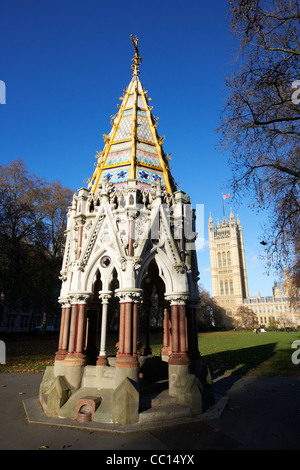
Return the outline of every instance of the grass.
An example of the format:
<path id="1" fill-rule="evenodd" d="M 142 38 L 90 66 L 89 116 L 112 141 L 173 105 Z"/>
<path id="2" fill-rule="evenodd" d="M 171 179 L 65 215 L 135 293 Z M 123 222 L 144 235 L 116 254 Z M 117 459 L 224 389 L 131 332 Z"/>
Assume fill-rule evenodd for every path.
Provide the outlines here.
<path id="1" fill-rule="evenodd" d="M 251 332 L 226 331 L 228 332 L 217 332 L 199 333 L 199 348 L 203 361 L 213 374 L 259 375 L 270 376 L 300 376 L 300 366 L 292 363 L 291 356 L 294 351 L 291 347 L 293 341 L 300 340 L 300 332 L 270 332 L 257 335 Z M 35 372 L 44 370 L 49 365 L 53 365 L 54 356 L 57 349 L 58 339 L 56 334 L 51 336 L 32 336 L 13 338 L 8 336 L 3 339 L 6 345 L 6 364 L 0 366 L 0 372 L 22 372 L 26 371 Z M 152 353 L 156 356 L 160 354 L 162 335 L 157 333 L 151 336 Z M 115 354 L 116 335 L 108 335 L 107 342 L 107 352 L 109 356 Z M 145 343 L 143 336 L 140 337 L 144 347 Z"/>
<path id="2" fill-rule="evenodd" d="M 215 332 L 199 334 L 199 348 L 204 362 L 214 374 L 258 375 L 265 376 L 300 376 L 300 365 L 293 364 L 291 358 L 293 352 L 292 345 L 293 341 L 300 339 L 300 332 L 269 332 L 258 335 L 252 332 L 242 332 L 231 331 L 227 332 Z"/>

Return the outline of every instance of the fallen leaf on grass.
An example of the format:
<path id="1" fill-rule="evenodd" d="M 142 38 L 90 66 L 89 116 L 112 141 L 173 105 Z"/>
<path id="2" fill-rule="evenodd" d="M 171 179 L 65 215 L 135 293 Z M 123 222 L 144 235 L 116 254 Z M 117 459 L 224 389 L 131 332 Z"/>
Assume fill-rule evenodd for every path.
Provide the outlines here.
<path id="1" fill-rule="evenodd" d="M 39 450 L 46 449 L 50 447 L 43 445 L 39 447 Z"/>

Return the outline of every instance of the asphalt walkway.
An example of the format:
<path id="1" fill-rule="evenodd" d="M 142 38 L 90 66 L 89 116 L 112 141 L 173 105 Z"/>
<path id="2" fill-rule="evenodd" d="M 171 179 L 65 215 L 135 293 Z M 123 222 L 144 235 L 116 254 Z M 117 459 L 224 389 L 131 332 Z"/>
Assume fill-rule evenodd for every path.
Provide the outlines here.
<path id="1" fill-rule="evenodd" d="M 158 427 L 140 432 L 121 433 L 78 429 L 74 427 L 54 426 L 50 424 L 29 423 L 25 410 L 24 403 L 37 398 L 43 373 L 0 373 L 0 390 L 1 408 L 0 431 L 0 450 L 102 450 L 107 452 L 114 451 L 135 451 L 133 455 L 138 455 L 138 451 L 147 451 L 159 455 L 172 451 L 197 454 L 200 450 L 300 450 L 300 377 L 283 377 L 223 376 L 214 379 L 214 393 L 229 398 L 218 419 L 208 419 L 191 423 L 175 423 L 169 426 Z"/>

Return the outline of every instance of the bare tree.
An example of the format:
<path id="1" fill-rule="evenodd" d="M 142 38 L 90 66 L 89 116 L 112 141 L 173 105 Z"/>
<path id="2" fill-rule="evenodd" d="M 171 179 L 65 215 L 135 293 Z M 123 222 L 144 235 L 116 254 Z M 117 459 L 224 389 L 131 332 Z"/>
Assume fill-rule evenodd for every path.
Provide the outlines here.
<path id="1" fill-rule="evenodd" d="M 67 207 L 71 202 L 73 193 L 70 189 L 63 188 L 59 182 L 49 183 L 43 179 L 28 172 L 23 160 L 16 160 L 11 162 L 9 166 L 0 165 L 0 288 L 1 298 L 4 303 L 3 307 L 8 312 L 16 310 L 47 313 L 56 308 L 59 285 L 59 274 L 62 260 Z"/>
<path id="2" fill-rule="evenodd" d="M 252 309 L 241 304 L 240 308 L 239 306 L 235 315 L 235 319 L 237 323 L 238 326 L 241 326 L 246 328 L 250 328 L 257 327 L 258 325 L 258 320 L 257 316 L 253 311 Z"/>
<path id="3" fill-rule="evenodd" d="M 223 329 L 228 329 L 232 328 L 232 319 L 226 315 L 225 309 L 220 306 L 211 298 L 209 293 L 204 289 L 202 285 L 198 285 L 200 300 L 197 311 L 198 323 L 199 330 L 205 329 L 209 329 L 213 327 Z"/>
<path id="4" fill-rule="evenodd" d="M 250 196 L 251 206 L 256 210 L 264 209 L 269 214 L 262 243 L 266 246 L 267 264 L 283 271 L 287 264 L 294 283 L 299 289 L 300 215 L 299 186 L 300 182 L 300 92 L 297 88 L 300 83 L 300 10 L 298 0 L 229 0 L 232 33 L 238 41 L 239 48 L 233 73 L 226 81 L 227 90 L 226 101 L 219 128 L 221 149 L 230 153 L 229 160 L 233 170 L 232 188 L 235 198 Z"/>

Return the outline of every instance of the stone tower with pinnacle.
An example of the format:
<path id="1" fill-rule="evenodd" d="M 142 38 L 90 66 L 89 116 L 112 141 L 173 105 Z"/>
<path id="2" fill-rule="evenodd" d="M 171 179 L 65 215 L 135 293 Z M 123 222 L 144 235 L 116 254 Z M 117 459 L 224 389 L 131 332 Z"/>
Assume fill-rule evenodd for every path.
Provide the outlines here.
<path id="1" fill-rule="evenodd" d="M 208 230 L 209 236 L 210 258 L 211 268 L 212 294 L 213 298 L 219 305 L 225 309 L 228 316 L 234 316 L 238 306 L 242 305 L 244 299 L 248 297 L 248 286 L 245 256 L 243 235 L 241 223 L 237 215 L 236 221 L 231 209 L 229 220 L 226 219 L 224 214 L 222 222 L 215 225 L 211 216 L 209 218 Z"/>

